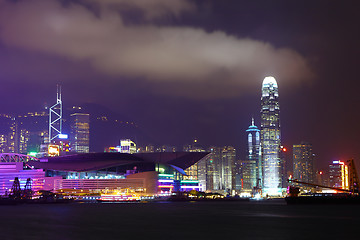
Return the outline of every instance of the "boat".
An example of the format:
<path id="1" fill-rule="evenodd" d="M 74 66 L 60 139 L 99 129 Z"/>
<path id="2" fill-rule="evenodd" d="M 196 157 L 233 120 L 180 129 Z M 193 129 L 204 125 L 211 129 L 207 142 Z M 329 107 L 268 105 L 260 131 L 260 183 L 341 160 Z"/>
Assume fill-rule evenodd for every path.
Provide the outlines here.
<path id="1" fill-rule="evenodd" d="M 353 159 L 349 159 L 347 163 L 350 169 L 347 177 L 349 183 L 347 188 L 334 187 L 300 181 L 296 179 L 288 179 L 289 183 L 294 184 L 292 183 L 310 186 L 315 188 L 319 188 L 330 189 L 337 193 L 316 193 L 304 195 L 300 195 L 300 187 L 291 185 L 289 185 L 287 190 L 288 196 L 284 198 L 287 204 L 360 204 L 360 194 L 359 189 L 360 183 L 356 169 L 355 164 Z"/>
<path id="2" fill-rule="evenodd" d="M 100 198 L 95 201 L 99 202 L 133 202 L 140 201 L 141 199 L 140 195 L 136 193 L 132 190 L 127 188 L 127 189 L 120 190 L 102 194 Z"/>
<path id="3" fill-rule="evenodd" d="M 293 204 L 360 204 L 360 197 L 359 195 L 336 193 L 334 194 L 317 194 L 297 196 L 291 196 L 285 197 L 285 199 L 286 203 L 290 205 Z"/>
<path id="4" fill-rule="evenodd" d="M 108 195 L 101 195 L 100 199 L 97 199 L 98 202 L 131 202 L 140 201 L 140 197 L 139 196 L 129 195 L 112 195 L 106 194 Z"/>

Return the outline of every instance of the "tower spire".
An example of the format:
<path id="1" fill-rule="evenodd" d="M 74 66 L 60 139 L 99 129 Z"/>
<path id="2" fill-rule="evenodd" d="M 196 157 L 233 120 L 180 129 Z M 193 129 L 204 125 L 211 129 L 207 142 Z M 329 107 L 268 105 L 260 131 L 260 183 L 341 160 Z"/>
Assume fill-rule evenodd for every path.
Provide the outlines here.
<path id="1" fill-rule="evenodd" d="M 49 143 L 57 137 L 58 137 L 58 135 L 62 133 L 62 108 L 61 89 L 61 85 L 57 85 L 57 99 L 56 104 L 49 108 Z"/>
<path id="2" fill-rule="evenodd" d="M 254 122 L 254 118 L 252 116 L 252 121 L 251 125 L 254 126 L 255 125 Z"/>

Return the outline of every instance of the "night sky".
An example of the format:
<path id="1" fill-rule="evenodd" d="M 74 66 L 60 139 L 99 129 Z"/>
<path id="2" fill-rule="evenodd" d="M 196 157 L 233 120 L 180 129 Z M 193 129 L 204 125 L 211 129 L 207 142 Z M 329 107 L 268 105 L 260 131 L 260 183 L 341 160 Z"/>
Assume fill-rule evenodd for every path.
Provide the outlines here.
<path id="1" fill-rule="evenodd" d="M 64 106 L 94 102 L 136 122 L 147 136 L 151 136 L 155 141 L 170 145 L 184 145 L 196 137 L 203 146 L 218 145 L 234 145 L 242 158 L 245 152 L 246 140 L 245 132 L 253 116 L 259 126 L 261 87 L 263 78 L 270 75 L 277 79 L 279 88 L 283 145 L 290 147 L 303 141 L 311 142 L 320 167 L 324 167 L 333 160 L 354 158 L 359 165 L 360 148 L 358 135 L 360 131 L 359 119 L 360 115 L 359 85 L 360 1 L 267 1 L 215 0 L 203 1 L 181 0 L 79 0 L 75 1 L 33 0 L 14 1 L 0 0 L 0 78 L 1 86 L 0 113 L 19 113 L 38 110 L 55 102 L 56 84 L 62 84 Z"/>

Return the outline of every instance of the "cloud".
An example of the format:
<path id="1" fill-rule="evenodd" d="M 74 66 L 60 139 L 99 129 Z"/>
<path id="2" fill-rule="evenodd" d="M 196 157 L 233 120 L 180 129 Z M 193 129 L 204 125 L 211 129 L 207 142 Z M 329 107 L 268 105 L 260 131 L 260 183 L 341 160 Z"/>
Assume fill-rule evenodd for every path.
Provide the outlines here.
<path id="1" fill-rule="evenodd" d="M 124 0 L 116 1 L 116 7 L 110 7 L 116 0 L 89 0 L 84 2 L 98 3 L 102 1 L 98 15 L 85 6 L 78 3 L 69 4 L 65 6 L 54 0 L 27 0 L 15 2 L 0 1 L 0 38 L 3 43 L 10 46 L 54 55 L 77 61 L 87 61 L 100 72 L 114 76 L 124 76 L 132 78 L 144 78 L 150 81 L 163 82 L 209 83 L 215 83 L 230 86 L 247 86 L 269 74 L 293 82 L 306 80 L 311 78 L 313 74 L 304 58 L 300 54 L 289 48 L 276 48 L 269 43 L 248 38 L 238 38 L 222 31 L 208 32 L 200 28 L 186 27 L 158 26 L 149 20 L 161 16 L 166 13 L 171 13 L 178 16 L 185 11 L 193 11 L 195 7 L 187 1 L 177 0 L 151 0 L 145 2 L 138 0 Z M 129 7 L 141 8 L 146 14 L 147 22 L 139 24 L 125 24 L 124 17 L 118 10 L 125 5 Z"/>
<path id="2" fill-rule="evenodd" d="M 84 0 L 84 2 L 94 3 L 106 8 L 114 9 L 114 8 L 122 10 L 126 10 L 137 9 L 143 12 L 144 16 L 147 20 L 151 20 L 171 15 L 178 17 L 184 12 L 191 12 L 195 10 L 196 6 L 192 3 L 186 0 L 145 0 L 147 1 L 141 0 Z"/>

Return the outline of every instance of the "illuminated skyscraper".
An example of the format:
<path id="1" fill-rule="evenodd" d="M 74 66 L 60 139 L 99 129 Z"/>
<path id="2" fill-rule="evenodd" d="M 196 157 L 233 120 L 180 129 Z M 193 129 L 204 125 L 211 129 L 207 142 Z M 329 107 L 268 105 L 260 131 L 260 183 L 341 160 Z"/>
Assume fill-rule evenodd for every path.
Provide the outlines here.
<path id="1" fill-rule="evenodd" d="M 333 161 L 333 163 L 329 165 L 329 182 L 331 187 L 335 187 L 349 190 L 349 167 L 345 162 L 341 161 Z"/>
<path id="2" fill-rule="evenodd" d="M 252 118 L 252 122 L 248 129 L 246 130 L 247 134 L 248 144 L 246 159 L 246 164 L 247 168 L 244 168 L 243 175 L 243 181 L 244 189 L 251 190 L 257 185 L 257 183 L 258 179 L 262 179 L 262 167 L 260 153 L 260 131 L 256 125 L 255 127 L 254 120 Z"/>
<path id="3" fill-rule="evenodd" d="M 11 153 L 15 152 L 15 145 L 16 123 L 15 118 L 9 115 L 5 114 L 0 114 L 0 152 Z"/>
<path id="4" fill-rule="evenodd" d="M 261 129 L 260 133 L 261 139 L 262 164 L 263 170 L 263 193 L 270 195 L 280 195 L 282 185 L 280 171 L 281 167 L 279 153 L 281 144 L 280 123 L 280 115 L 278 87 L 276 80 L 272 77 L 266 77 L 263 81 L 262 86 L 261 109 Z"/>
<path id="5" fill-rule="evenodd" d="M 57 85 L 57 102 L 53 106 L 49 108 L 49 144 L 59 136 L 59 134 L 62 134 L 62 120 L 63 122 L 62 115 L 62 107 L 61 90 L 61 86 Z"/>
<path id="6" fill-rule="evenodd" d="M 198 175 L 199 185 L 201 185 L 204 191 L 206 190 L 220 192 L 225 193 L 229 193 L 235 188 L 235 184 L 233 180 L 233 166 L 236 161 L 236 150 L 233 146 L 215 147 L 214 146 L 207 149 L 207 151 L 211 153 L 208 157 L 203 159 L 196 164 Z M 193 146 L 189 148 L 197 152 L 205 152 L 205 150 L 199 146 L 195 148 Z"/>
<path id="7" fill-rule="evenodd" d="M 73 152 L 84 153 L 88 153 L 89 151 L 89 114 L 81 113 L 75 113 L 70 115 L 71 119 L 71 147 Z"/>
<path id="8" fill-rule="evenodd" d="M 221 159 L 219 172 L 220 178 L 220 189 L 224 190 L 228 193 L 230 193 L 233 188 L 232 170 L 234 162 L 236 161 L 236 151 L 234 147 L 230 146 L 225 146 L 222 148 L 221 155 Z"/>
<path id="9" fill-rule="evenodd" d="M 315 177 L 314 170 L 314 155 L 312 151 L 312 145 L 308 143 L 304 142 L 301 142 L 301 144 L 295 145 L 293 145 L 293 170 L 294 178 L 300 181 L 308 182 L 309 183 L 314 183 L 314 175 Z"/>

